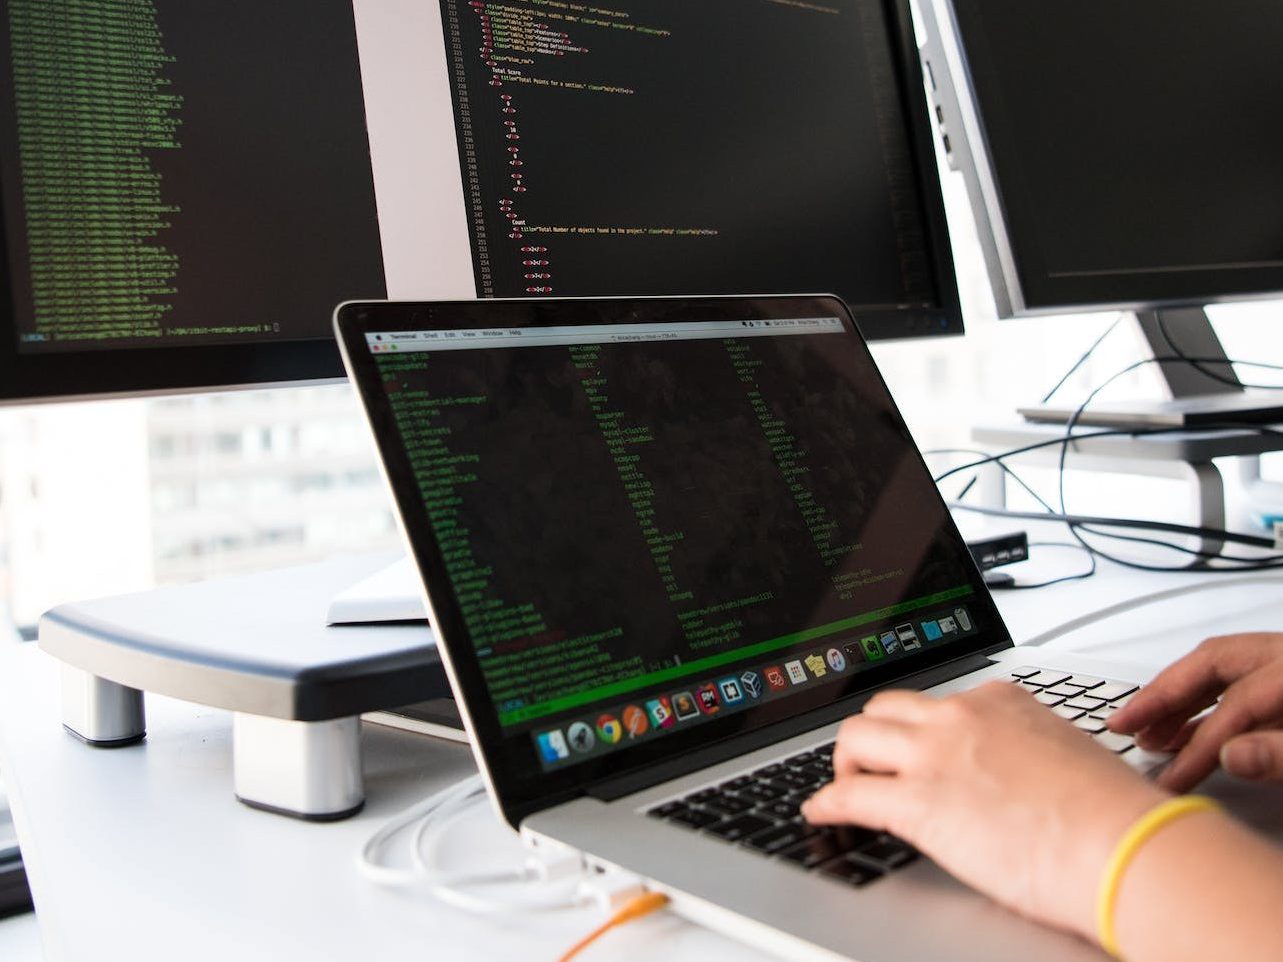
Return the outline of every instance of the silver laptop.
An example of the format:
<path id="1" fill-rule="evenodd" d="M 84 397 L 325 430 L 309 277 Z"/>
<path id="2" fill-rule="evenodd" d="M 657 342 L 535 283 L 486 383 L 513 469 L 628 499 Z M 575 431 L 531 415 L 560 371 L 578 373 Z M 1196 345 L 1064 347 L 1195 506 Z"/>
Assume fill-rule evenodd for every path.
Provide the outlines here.
<path id="1" fill-rule="evenodd" d="M 899 839 L 858 827 L 816 830 L 798 816 L 798 804 L 829 778 L 836 725 L 878 690 L 895 685 L 948 693 L 996 677 L 1033 688 L 1050 709 L 1141 766 L 1156 760 L 1104 728 L 1104 718 L 1137 687 L 1061 658 L 1053 668 L 1013 649 L 1012 641 L 847 309 L 833 297 L 729 297 L 344 304 L 335 317 L 347 369 L 363 400 L 424 588 L 430 620 L 496 809 L 533 846 L 578 851 L 590 865 L 625 869 L 670 896 L 678 913 L 788 958 L 890 960 L 1069 960 L 1101 957 L 1092 947 L 1024 921 L 961 886 Z"/>

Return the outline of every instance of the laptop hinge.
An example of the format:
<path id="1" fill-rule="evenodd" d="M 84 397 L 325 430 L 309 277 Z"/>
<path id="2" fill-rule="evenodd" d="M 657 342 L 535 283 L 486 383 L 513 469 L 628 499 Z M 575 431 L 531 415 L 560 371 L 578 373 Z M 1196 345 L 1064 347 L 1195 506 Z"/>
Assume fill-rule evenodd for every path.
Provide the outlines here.
<path id="1" fill-rule="evenodd" d="M 1010 641 L 989 647 L 981 653 L 971 654 L 905 677 L 860 694 L 757 731 L 728 738 L 719 742 L 649 766 L 641 770 L 621 774 L 588 787 L 586 795 L 606 801 L 611 801 L 823 726 L 856 713 L 876 692 L 890 688 L 927 689 L 994 664 L 987 655 L 1011 647 Z"/>

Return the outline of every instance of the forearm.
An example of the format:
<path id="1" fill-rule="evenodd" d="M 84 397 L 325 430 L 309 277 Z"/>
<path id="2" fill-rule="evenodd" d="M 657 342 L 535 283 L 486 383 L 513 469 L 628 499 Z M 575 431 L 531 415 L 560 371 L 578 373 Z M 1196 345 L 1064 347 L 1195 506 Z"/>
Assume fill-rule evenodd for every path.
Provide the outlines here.
<path id="1" fill-rule="evenodd" d="M 1116 931 L 1122 955 L 1129 962 L 1206 962 L 1221 958 L 1244 962 L 1283 960 L 1283 853 L 1219 812 L 1200 812 L 1183 817 L 1165 826 L 1149 839 L 1126 868 L 1115 904 Z"/>

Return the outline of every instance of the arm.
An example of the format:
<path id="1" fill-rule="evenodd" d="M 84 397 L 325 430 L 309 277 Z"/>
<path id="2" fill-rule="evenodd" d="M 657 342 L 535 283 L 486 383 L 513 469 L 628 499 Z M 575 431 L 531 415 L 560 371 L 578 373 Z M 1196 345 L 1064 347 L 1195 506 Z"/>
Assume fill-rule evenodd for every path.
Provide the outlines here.
<path id="1" fill-rule="evenodd" d="M 863 714 L 844 722 L 834 754 L 835 780 L 807 803 L 804 814 L 815 823 L 855 822 L 889 831 L 906 839 L 965 882 L 1039 921 L 1095 939 L 1095 898 L 1103 870 L 1120 838 L 1137 818 L 1169 795 L 1010 684 L 995 683 L 939 701 L 915 692 L 886 692 L 870 700 Z M 1160 828 L 1126 869 L 1117 903 L 1117 928 L 1123 951 L 1131 962 L 1207 959 L 1206 947 L 1218 939 L 1216 956 L 1247 960 L 1283 958 L 1283 935 L 1275 932 L 1283 896 L 1283 857 L 1220 814 L 1201 812 Z M 1234 956 L 1224 955 L 1224 931 L 1232 927 L 1243 948 Z"/>
<path id="2" fill-rule="evenodd" d="M 1283 959 L 1283 927 L 1280 923 L 1280 908 L 1283 904 L 1283 855 L 1222 813 L 1206 812 L 1186 816 L 1164 827 L 1143 846 L 1125 872 L 1115 907 L 1116 930 L 1123 958 L 1133 962 L 1228 959 L 1244 962 Z"/>

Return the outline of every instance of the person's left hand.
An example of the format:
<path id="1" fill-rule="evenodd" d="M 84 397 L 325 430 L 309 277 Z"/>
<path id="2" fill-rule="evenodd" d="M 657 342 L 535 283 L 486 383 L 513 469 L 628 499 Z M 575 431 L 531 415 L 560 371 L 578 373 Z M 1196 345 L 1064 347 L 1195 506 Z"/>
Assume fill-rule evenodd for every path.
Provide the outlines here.
<path id="1" fill-rule="evenodd" d="M 1038 920 L 1094 938 L 1094 898 L 1101 873 L 1120 837 L 1139 816 L 1166 797 L 1166 793 L 1141 777 L 1117 757 L 1034 700 L 1029 691 L 1008 683 L 992 682 L 970 691 L 938 700 L 918 692 L 890 691 L 878 694 L 841 726 L 833 757 L 834 781 L 815 794 L 802 809 L 813 824 L 855 823 L 890 832 L 914 845 L 955 876 L 1004 904 Z"/>

